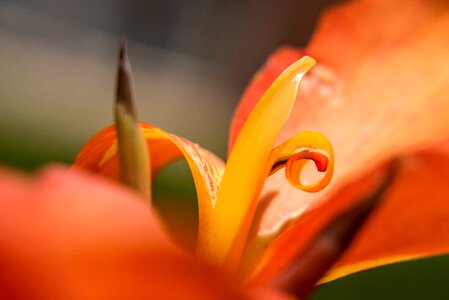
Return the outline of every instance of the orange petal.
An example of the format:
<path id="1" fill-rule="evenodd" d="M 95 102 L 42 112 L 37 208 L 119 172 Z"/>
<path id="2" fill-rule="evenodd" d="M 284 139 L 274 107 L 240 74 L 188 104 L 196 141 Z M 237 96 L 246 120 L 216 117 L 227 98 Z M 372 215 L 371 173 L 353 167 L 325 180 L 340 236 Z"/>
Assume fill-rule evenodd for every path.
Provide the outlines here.
<path id="1" fill-rule="evenodd" d="M 326 223 L 345 210 L 350 208 L 355 202 L 376 187 L 382 180 L 384 174 L 382 169 L 368 172 L 362 181 L 356 180 L 349 180 L 343 189 L 339 191 L 326 205 L 318 206 L 317 208 L 304 212 L 299 219 L 287 228 L 283 228 L 279 236 L 270 237 L 269 243 L 265 245 L 265 249 L 259 250 L 262 254 L 256 262 L 251 265 L 252 269 L 247 270 L 247 280 L 251 280 L 257 282 L 267 283 L 286 267 L 307 245 L 308 241 L 312 240 L 317 233 L 324 227 Z M 253 243 L 258 240 L 254 238 Z"/>
<path id="2" fill-rule="evenodd" d="M 74 163 L 74 167 L 84 169 L 112 179 L 116 181 L 120 181 L 119 166 L 118 162 L 115 126 L 109 126 L 99 132 L 86 143 L 77 156 Z M 182 157 L 182 154 L 176 146 L 172 144 L 169 140 L 153 138 L 153 139 L 146 140 L 151 147 L 154 143 L 154 147 L 150 149 L 151 158 L 155 159 L 152 163 L 152 173 L 155 173 L 163 167 L 173 161 Z M 142 128 L 152 128 L 153 126 L 147 123 L 141 122 Z"/>
<path id="3" fill-rule="evenodd" d="M 438 148 L 433 148 L 401 159 L 400 171 L 390 189 L 386 194 L 379 207 L 372 215 L 358 234 L 350 247 L 324 280 L 332 280 L 362 270 L 382 265 L 421 257 L 449 252 L 449 246 L 447 235 L 449 228 L 449 207 L 446 202 L 449 197 L 449 187 L 447 183 L 449 171 L 449 151 Z M 348 207 L 369 191 L 378 182 L 382 175 L 382 170 L 363 176 L 363 181 L 353 180 L 342 189 L 331 199 L 329 203 L 307 213 L 293 226 L 279 237 L 268 248 L 254 270 L 251 279 L 259 284 L 267 283 L 286 267 L 304 248 L 307 243 L 332 217 Z"/>
<path id="4" fill-rule="evenodd" d="M 66 168 L 54 167 L 45 171 L 32 181 L 0 171 L 0 241 L 2 248 L 0 259 L 0 281 L 2 297 L 10 299 L 131 299 L 147 298 L 156 299 L 178 299 L 182 298 L 199 299 L 247 299 L 239 286 L 212 268 L 202 265 L 181 252 L 168 240 L 159 223 L 158 219 L 145 202 L 128 190 L 75 170 L 68 175 Z"/>
<path id="5" fill-rule="evenodd" d="M 314 194 L 301 193 L 291 187 L 282 176 L 273 176 L 266 182 L 262 196 L 267 207 L 259 225 L 259 233 L 262 238 L 274 233 L 287 223 L 299 217 L 312 208 L 328 201 L 349 177 L 357 178 L 363 170 L 378 165 L 392 157 L 418 150 L 449 137 L 449 124 L 446 120 L 449 112 L 449 61 L 446 56 L 449 51 L 449 6 L 445 1 L 409 0 L 390 1 L 386 0 L 359 0 L 336 7 L 325 14 L 312 41 L 304 52 L 318 59 L 318 65 L 305 77 L 292 115 L 278 138 L 278 143 L 298 132 L 309 130 L 317 131 L 328 137 L 334 148 L 336 160 L 334 178 L 330 184 L 322 193 Z M 263 85 L 255 78 L 248 91 Z M 235 119 L 245 119 L 245 110 L 238 110 Z M 269 61 L 283 60 L 281 52 Z M 243 101 L 250 103 L 254 101 L 244 97 Z M 262 73 L 273 72 L 271 67 Z M 239 107 L 247 106 L 243 102 Z"/>
<path id="6" fill-rule="evenodd" d="M 403 169 L 398 180 L 390 190 L 385 201 L 359 233 L 358 237 L 343 257 L 330 272 L 325 280 L 330 280 L 362 270 L 390 263 L 449 252 L 448 234 L 449 230 L 449 208 L 448 204 L 449 194 L 449 151 L 442 151 L 438 149 L 431 149 L 403 160 Z"/>
<path id="7" fill-rule="evenodd" d="M 77 170 L 72 170 L 68 175 L 68 170 L 59 166 L 46 169 L 33 180 L 0 169 L 0 241 L 2 248 L 0 259 L 0 282 L 2 298 L 13 299 L 153 299 L 253 299 L 287 300 L 291 298 L 277 291 L 261 287 L 245 288 L 216 269 L 205 265 L 179 251 L 167 237 L 154 213 L 140 197 L 126 189 Z"/>
<path id="8" fill-rule="evenodd" d="M 208 151 L 191 142 L 184 139 L 168 133 L 154 126 L 147 123 L 141 122 L 141 127 L 148 144 L 150 151 L 152 170 L 152 174 L 156 174 L 156 172 L 169 163 L 183 156 L 186 160 L 192 173 L 196 188 L 199 207 L 199 239 L 202 239 L 207 233 L 209 227 L 211 212 L 214 208 L 216 199 L 224 168 L 224 163 L 217 157 Z M 74 163 L 74 167 L 88 170 L 118 180 L 119 176 L 117 149 L 115 127 L 111 126 L 102 130 L 89 141 L 80 152 Z"/>

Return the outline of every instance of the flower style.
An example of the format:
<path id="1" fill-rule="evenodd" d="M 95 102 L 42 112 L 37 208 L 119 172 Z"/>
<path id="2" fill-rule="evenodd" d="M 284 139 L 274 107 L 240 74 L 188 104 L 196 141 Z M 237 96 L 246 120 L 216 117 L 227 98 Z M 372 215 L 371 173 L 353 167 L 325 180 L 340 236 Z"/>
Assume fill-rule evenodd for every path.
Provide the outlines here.
<path id="1" fill-rule="evenodd" d="M 238 299 L 243 298 L 273 299 L 286 296 L 276 293 L 279 288 L 305 298 L 324 271 L 334 263 L 377 200 L 382 199 L 352 243 L 322 281 L 331 280 L 362 270 L 390 263 L 449 252 L 449 205 L 449 188 L 447 183 L 449 171 L 449 124 L 446 120 L 449 110 L 449 71 L 448 60 L 449 6 L 443 0 L 357 0 L 335 8 L 326 13 L 309 45 L 304 49 L 283 48 L 274 54 L 248 87 L 235 114 L 230 133 L 230 154 L 226 167 L 220 159 L 197 145 L 146 123 L 138 123 L 132 104 L 132 91 L 127 63 L 123 54 L 119 71 L 116 115 L 118 135 L 114 127 L 108 127 L 92 138 L 80 153 L 69 176 L 63 176 L 64 170 L 47 170 L 34 183 L 14 176 L 0 173 L 0 194 L 19 201 L 0 201 L 0 240 L 4 249 L 0 264 L 13 272 L 0 272 L 0 282 L 5 283 L 5 294 L 11 298 L 87 298 L 104 299 L 139 298 L 149 294 L 153 298 Z M 150 178 L 165 165 L 182 156 L 187 160 L 193 175 L 199 203 L 199 237 L 196 255 L 212 265 L 206 264 L 179 250 L 166 235 L 154 213 L 142 199 L 150 200 Z M 141 196 L 94 176 L 80 172 L 79 168 L 123 182 L 140 192 Z M 312 160 L 318 170 L 326 173 L 317 179 L 315 172 L 308 172 L 305 160 Z M 319 64 L 302 78 L 315 62 L 303 54 L 318 58 Z M 310 130 L 324 133 L 332 143 L 332 148 L 325 137 Z M 286 168 L 287 181 L 278 170 Z M 238 274 L 237 280 L 225 274 Z M 241 289 L 242 281 L 248 290 Z"/>

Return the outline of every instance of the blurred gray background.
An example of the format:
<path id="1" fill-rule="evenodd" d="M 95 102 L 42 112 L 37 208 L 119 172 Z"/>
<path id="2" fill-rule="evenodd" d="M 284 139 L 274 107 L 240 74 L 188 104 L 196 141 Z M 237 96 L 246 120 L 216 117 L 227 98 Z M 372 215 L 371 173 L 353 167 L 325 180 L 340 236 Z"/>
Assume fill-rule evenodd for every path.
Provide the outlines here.
<path id="1" fill-rule="evenodd" d="M 234 108 L 244 88 L 253 74 L 271 52 L 283 44 L 304 45 L 310 36 L 320 11 L 333 0 L 287 0 L 283 1 L 251 0 L 214 1 L 210 0 L 185 1 L 103 0 L 96 1 L 80 0 L 24 0 L 10 1 L 0 0 L 0 163 L 28 169 L 37 167 L 48 161 L 61 161 L 70 163 L 87 139 L 100 129 L 112 122 L 112 104 L 118 43 L 123 33 L 129 37 L 129 53 L 135 76 L 135 84 L 140 118 L 198 143 L 225 158 L 228 126 Z"/>

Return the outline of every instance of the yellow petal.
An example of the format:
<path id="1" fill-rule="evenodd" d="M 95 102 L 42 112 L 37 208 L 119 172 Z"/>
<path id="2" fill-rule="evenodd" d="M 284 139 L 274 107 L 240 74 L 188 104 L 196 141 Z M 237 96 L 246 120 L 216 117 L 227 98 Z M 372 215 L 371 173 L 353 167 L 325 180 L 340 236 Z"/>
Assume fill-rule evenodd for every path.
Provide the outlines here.
<path id="1" fill-rule="evenodd" d="M 308 57 L 304 57 L 289 68 L 277 79 L 264 95 L 244 125 L 235 143 L 225 170 L 217 201 L 216 207 L 212 212 L 211 222 L 207 232 L 199 232 L 203 235 L 198 246 L 198 252 L 201 256 L 214 263 L 220 265 L 226 264 L 228 269 L 235 269 L 238 264 L 251 221 L 254 215 L 258 197 L 264 181 L 269 174 L 270 169 L 268 163 L 271 150 L 279 133 L 289 116 L 295 101 L 300 82 L 304 74 L 315 64 L 314 60 Z"/>

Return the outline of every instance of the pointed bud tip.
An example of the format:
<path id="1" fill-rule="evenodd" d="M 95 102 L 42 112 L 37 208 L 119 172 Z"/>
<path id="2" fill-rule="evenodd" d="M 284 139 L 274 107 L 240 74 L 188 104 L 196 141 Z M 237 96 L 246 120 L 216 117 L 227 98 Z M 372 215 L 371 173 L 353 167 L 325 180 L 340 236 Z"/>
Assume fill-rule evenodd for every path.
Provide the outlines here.
<path id="1" fill-rule="evenodd" d="M 127 37 L 124 35 L 123 35 L 120 42 L 119 53 L 119 57 L 120 65 L 123 65 L 124 62 L 128 60 L 127 55 Z"/>
<path id="2" fill-rule="evenodd" d="M 120 43 L 119 52 L 118 72 L 117 76 L 116 99 L 116 104 L 122 103 L 126 107 L 126 111 L 137 121 L 137 116 L 134 101 L 134 95 L 132 83 L 132 78 L 131 69 L 128 58 L 127 51 L 127 37 L 123 36 Z"/>
<path id="3" fill-rule="evenodd" d="M 151 170 L 148 146 L 138 122 L 137 114 L 135 105 L 131 67 L 127 55 L 127 40 L 124 35 L 120 42 L 117 72 L 115 110 L 115 117 L 117 133 L 117 139 L 121 182 L 140 193 L 151 202 Z"/>

